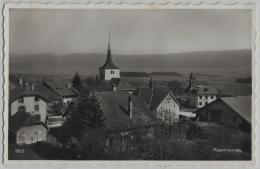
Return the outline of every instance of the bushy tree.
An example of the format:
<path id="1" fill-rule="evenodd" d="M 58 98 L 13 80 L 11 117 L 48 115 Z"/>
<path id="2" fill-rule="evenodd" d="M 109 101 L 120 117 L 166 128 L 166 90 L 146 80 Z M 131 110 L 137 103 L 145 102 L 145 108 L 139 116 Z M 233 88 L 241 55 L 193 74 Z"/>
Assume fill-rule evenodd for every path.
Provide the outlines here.
<path id="1" fill-rule="evenodd" d="M 76 72 L 74 77 L 73 78 L 72 83 L 74 88 L 78 89 L 79 90 L 82 86 L 80 76 L 79 77 L 78 72 Z"/>

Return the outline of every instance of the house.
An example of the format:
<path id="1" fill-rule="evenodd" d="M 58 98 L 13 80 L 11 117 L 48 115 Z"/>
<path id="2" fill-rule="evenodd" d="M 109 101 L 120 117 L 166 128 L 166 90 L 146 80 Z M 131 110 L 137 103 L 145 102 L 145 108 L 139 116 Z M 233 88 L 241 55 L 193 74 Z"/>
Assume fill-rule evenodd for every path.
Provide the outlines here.
<path id="1" fill-rule="evenodd" d="M 126 91 L 130 94 L 132 94 L 136 89 L 127 82 L 124 80 L 120 78 L 112 78 L 110 81 L 110 89 L 112 89 L 114 91 Z"/>
<path id="2" fill-rule="evenodd" d="M 219 93 L 218 92 L 216 88 L 203 84 L 194 84 L 194 80 L 193 73 L 191 73 L 190 76 L 189 80 L 189 84 L 185 91 L 187 99 L 188 106 L 196 108 L 200 108 L 205 106 L 213 101 L 217 99 Z"/>
<path id="3" fill-rule="evenodd" d="M 70 83 L 66 84 L 64 82 L 56 80 L 48 80 L 50 81 L 45 81 L 44 84 L 49 89 L 57 95 L 63 102 L 63 103 L 67 105 L 72 101 L 78 97 L 79 93 L 74 87 L 72 87 Z"/>
<path id="4" fill-rule="evenodd" d="M 47 97 L 42 94 L 38 91 L 34 90 L 34 89 L 33 85 L 31 89 L 17 88 L 13 89 L 9 91 L 9 109 L 10 117 L 21 111 L 30 113 L 30 114 L 38 116 L 42 122 L 45 122 L 46 120 L 47 115 L 48 103 L 49 101 Z"/>
<path id="5" fill-rule="evenodd" d="M 10 119 L 9 128 L 9 136 L 13 136 L 8 138 L 13 138 L 14 140 L 10 140 L 10 142 L 13 142 L 15 140 L 16 144 L 20 145 L 25 144 L 30 144 L 35 143 L 41 141 L 46 141 L 47 137 L 47 133 L 48 129 L 46 125 L 41 121 L 39 120 L 38 116 L 29 114 L 29 113 L 18 111 L 20 112 L 15 113 Z"/>
<path id="6" fill-rule="evenodd" d="M 188 92 L 188 105 L 192 107 L 199 108 L 203 107 L 215 100 L 216 100 L 218 95 L 218 91 L 213 87 L 202 85 L 196 85 L 191 87 Z"/>
<path id="7" fill-rule="evenodd" d="M 212 122 L 224 124 L 230 126 L 235 126 L 243 130 L 250 131 L 251 129 L 251 96 L 239 96 L 235 97 L 222 97 L 212 102 L 206 106 L 195 111 L 197 121 L 201 121 Z"/>
<path id="8" fill-rule="evenodd" d="M 171 124 L 175 121 L 179 119 L 180 104 L 179 103 L 172 92 L 167 87 L 161 86 L 152 86 L 152 82 L 150 82 L 150 87 L 145 87 L 139 88 L 132 94 L 134 95 L 141 100 L 147 105 L 149 106 L 151 110 L 156 112 L 156 116 L 162 121 L 166 123 Z"/>
<path id="9" fill-rule="evenodd" d="M 156 116 L 144 102 L 140 100 L 136 97 L 124 91 L 110 91 L 106 92 L 95 92 L 93 93 L 96 98 L 100 104 L 101 108 L 104 113 L 105 121 L 104 121 L 106 129 L 110 134 L 110 138 L 107 141 L 107 145 L 116 145 L 118 144 L 124 147 L 127 143 L 132 138 L 131 133 L 138 131 L 144 131 L 146 137 L 153 137 L 153 131 L 154 127 L 160 123 Z"/>
<path id="10" fill-rule="evenodd" d="M 101 80 L 108 81 L 112 79 L 113 78 L 120 78 L 120 70 L 113 62 L 111 54 L 110 43 L 110 32 L 109 34 L 109 38 L 107 54 L 107 58 L 105 64 L 99 68 L 99 77 Z"/>

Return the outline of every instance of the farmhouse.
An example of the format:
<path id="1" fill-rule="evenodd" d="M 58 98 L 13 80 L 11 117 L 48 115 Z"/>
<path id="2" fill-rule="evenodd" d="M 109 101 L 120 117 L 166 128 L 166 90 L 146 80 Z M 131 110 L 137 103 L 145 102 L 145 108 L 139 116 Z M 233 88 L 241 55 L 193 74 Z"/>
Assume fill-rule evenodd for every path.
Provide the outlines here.
<path id="1" fill-rule="evenodd" d="M 152 79 L 149 87 L 138 88 L 133 94 L 142 101 L 149 106 L 151 110 L 156 112 L 156 116 L 162 121 L 166 123 L 171 123 L 179 119 L 179 115 L 180 105 L 179 103 L 172 92 L 166 87 L 162 86 L 153 86 L 152 83 Z"/>
<path id="2" fill-rule="evenodd" d="M 41 141 L 46 141 L 48 128 L 47 127 L 44 123 L 40 121 L 36 115 L 30 115 L 29 113 L 23 112 L 17 112 L 15 115 L 10 118 L 9 130 L 10 134 L 9 136 L 10 142 L 15 142 L 20 145 L 23 144 L 30 144 L 35 143 Z"/>
<path id="3" fill-rule="evenodd" d="M 99 77 L 100 79 L 105 81 L 109 81 L 113 78 L 120 78 L 120 69 L 113 63 L 111 54 L 110 43 L 110 32 L 109 34 L 109 38 L 107 54 L 107 58 L 105 64 L 99 68 Z"/>
<path id="4" fill-rule="evenodd" d="M 218 92 L 217 91 L 214 87 L 207 86 L 203 85 L 196 85 L 191 87 L 188 92 L 188 102 L 189 106 L 195 107 L 196 108 L 200 108 L 205 106 L 213 101 L 217 99 Z"/>
<path id="5" fill-rule="evenodd" d="M 16 88 L 12 90 L 10 90 L 9 95 L 9 108 L 10 116 L 12 116 L 16 114 L 17 112 L 21 111 L 30 113 L 30 114 L 39 116 L 40 120 L 45 123 L 47 115 L 48 103 L 49 101 L 47 97 L 43 95 L 39 92 L 33 89 L 35 88 L 32 85 L 31 89 Z"/>
<path id="6" fill-rule="evenodd" d="M 193 73 L 191 73 L 189 78 L 189 82 L 188 86 L 185 90 L 186 95 L 187 99 L 187 103 L 190 107 L 199 108 L 203 107 L 215 100 L 217 99 L 219 93 L 218 93 L 217 89 L 211 86 L 208 86 L 204 84 L 194 84 L 194 80 Z"/>
<path id="7" fill-rule="evenodd" d="M 137 98 L 131 95 L 127 92 L 121 91 L 109 92 L 95 92 L 94 94 L 100 104 L 102 110 L 103 110 L 105 118 L 105 124 L 106 128 L 110 134 L 110 137 L 107 142 L 108 145 L 115 144 L 124 145 L 128 142 L 131 137 L 131 132 L 137 131 L 144 130 L 146 134 L 145 136 L 149 137 L 153 137 L 153 127 L 159 123 L 159 121 L 147 105 Z"/>
<path id="8" fill-rule="evenodd" d="M 237 127 L 243 130 L 250 131 L 251 129 L 251 96 L 239 96 L 235 97 L 222 97 L 212 102 L 206 106 L 195 111 L 196 115 L 196 119 L 199 121 L 214 122 Z"/>

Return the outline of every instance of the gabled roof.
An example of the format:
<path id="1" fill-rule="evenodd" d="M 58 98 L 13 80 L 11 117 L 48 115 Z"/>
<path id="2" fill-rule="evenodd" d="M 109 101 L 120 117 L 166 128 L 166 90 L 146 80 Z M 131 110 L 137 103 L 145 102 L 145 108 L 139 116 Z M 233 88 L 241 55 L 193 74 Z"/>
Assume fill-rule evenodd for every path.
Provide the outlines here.
<path id="1" fill-rule="evenodd" d="M 210 106 L 215 104 L 215 103 L 220 101 L 237 113 L 248 122 L 251 123 L 251 110 L 252 112 L 251 103 L 251 96 L 238 96 L 236 97 L 222 97 L 216 100 L 201 108 L 200 108 L 193 112 L 196 113 L 197 113 L 203 110 L 208 108 Z"/>
<path id="2" fill-rule="evenodd" d="M 196 95 L 217 95 L 218 93 L 217 89 L 211 86 L 197 85 L 198 86 L 193 86 L 187 91 L 190 93 Z"/>
<path id="3" fill-rule="evenodd" d="M 59 100 L 59 96 L 53 91 L 51 90 L 46 86 L 42 83 L 38 83 L 34 85 L 34 90 L 38 92 L 38 94 L 39 92 L 42 97 L 43 95 L 43 97 L 48 99 L 48 101 L 55 101 Z"/>
<path id="4" fill-rule="evenodd" d="M 153 109 L 156 109 L 166 96 L 169 95 L 174 99 L 176 103 L 180 106 L 179 102 L 177 100 L 174 96 L 174 95 L 167 87 L 161 86 L 155 86 L 151 88 L 150 87 L 142 88 L 138 88 L 134 93 L 135 96 L 142 100 Z"/>
<path id="5" fill-rule="evenodd" d="M 118 91 L 119 90 L 134 90 L 136 89 L 124 80 L 120 78 L 112 78 L 110 81 L 111 90 L 113 87 L 113 85 L 115 85 Z"/>
<path id="6" fill-rule="evenodd" d="M 59 99 L 57 94 L 52 91 L 42 84 L 40 83 L 38 83 L 34 85 L 34 90 L 22 88 L 19 87 L 9 90 L 9 102 L 12 102 L 17 99 L 21 97 L 28 96 L 38 96 L 42 98 L 44 100 L 48 102 L 55 101 L 57 101 Z"/>
<path id="7" fill-rule="evenodd" d="M 128 94 L 128 92 L 121 91 L 118 91 L 114 92 L 95 92 L 94 94 L 99 102 L 102 109 L 104 113 L 105 119 L 105 124 L 108 130 L 112 132 L 129 130 L 151 126 L 159 123 L 158 119 L 155 116 L 148 106 L 145 104 L 140 100 L 134 96 Z M 128 101 L 129 95 L 132 99 L 133 107 L 133 118 L 130 118 L 129 114 L 128 113 Z"/>
<path id="8" fill-rule="evenodd" d="M 221 99 L 224 103 L 230 107 L 241 116 L 248 122 L 251 123 L 251 110 L 252 112 L 251 105 L 251 96 L 239 96 L 235 97 L 222 97 Z"/>
<path id="9" fill-rule="evenodd" d="M 11 117 L 10 118 L 9 129 L 13 132 L 17 132 L 21 127 L 25 127 L 37 125 L 42 125 L 47 128 L 47 126 L 42 122 L 38 119 L 36 115 L 30 115 L 29 113 L 25 112 L 18 112 Z"/>
<path id="10" fill-rule="evenodd" d="M 21 97 L 30 96 L 37 96 L 41 98 L 47 102 L 49 101 L 47 97 L 43 96 L 42 94 L 37 91 L 33 90 L 33 91 L 28 89 L 18 88 L 14 88 L 16 89 L 9 90 L 9 103 L 11 103 Z"/>
<path id="11" fill-rule="evenodd" d="M 43 83 L 57 94 L 62 97 L 75 96 L 79 95 L 77 94 L 79 93 L 74 91 L 77 90 L 72 87 L 69 88 L 68 86 L 61 81 L 47 81 Z"/>

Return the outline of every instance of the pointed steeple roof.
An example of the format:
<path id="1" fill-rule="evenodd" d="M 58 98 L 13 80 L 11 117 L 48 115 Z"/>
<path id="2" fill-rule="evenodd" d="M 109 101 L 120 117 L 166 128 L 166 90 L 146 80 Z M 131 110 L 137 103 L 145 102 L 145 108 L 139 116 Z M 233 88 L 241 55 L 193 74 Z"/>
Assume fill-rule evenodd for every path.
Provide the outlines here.
<path id="1" fill-rule="evenodd" d="M 110 31 L 109 33 L 109 37 L 108 46 L 107 55 L 107 59 L 104 65 L 99 68 L 101 69 L 120 69 L 113 63 L 112 59 L 110 45 Z"/>

